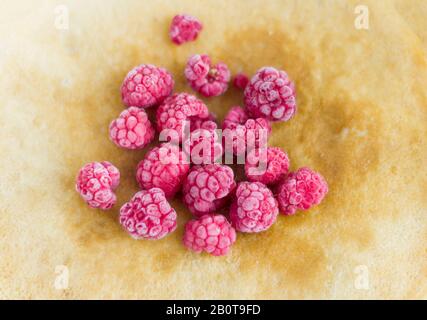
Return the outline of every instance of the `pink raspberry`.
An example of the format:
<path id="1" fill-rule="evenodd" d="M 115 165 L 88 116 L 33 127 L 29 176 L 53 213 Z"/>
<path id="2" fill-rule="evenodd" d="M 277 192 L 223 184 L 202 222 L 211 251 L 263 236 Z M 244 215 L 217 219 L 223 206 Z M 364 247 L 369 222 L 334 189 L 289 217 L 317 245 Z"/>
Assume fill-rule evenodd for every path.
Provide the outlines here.
<path id="1" fill-rule="evenodd" d="M 210 164 L 214 163 L 222 157 L 223 151 L 222 143 L 219 136 L 217 132 L 217 125 L 214 121 L 208 120 L 201 122 L 197 123 L 198 128 L 191 132 L 189 138 L 184 141 L 183 146 L 184 150 L 191 160 L 192 164 Z"/>
<path id="2" fill-rule="evenodd" d="M 233 84 L 237 89 L 244 90 L 249 82 L 249 79 L 247 75 L 243 73 L 239 73 L 234 77 L 233 82 Z"/>
<path id="3" fill-rule="evenodd" d="M 160 147 L 156 147 L 147 152 L 143 160 L 139 162 L 137 167 L 136 178 L 141 188 L 147 190 L 153 188 L 159 188 L 163 190 L 167 198 L 171 198 L 180 190 L 182 183 L 188 172 L 190 167 L 183 152 L 178 147 L 168 143 L 164 143 Z"/>
<path id="4" fill-rule="evenodd" d="M 145 65 L 143 64 L 132 69 L 125 78 L 121 87 L 121 92 L 123 103 L 127 106 L 144 107 L 144 108 L 159 104 L 167 97 L 171 94 L 174 86 L 174 81 L 171 74 L 166 69 L 157 67 L 152 65 Z"/>
<path id="5" fill-rule="evenodd" d="M 234 191 L 236 184 L 234 180 L 234 172 L 230 167 L 218 164 L 209 164 L 209 165 L 194 167 L 190 172 L 184 182 L 183 187 L 183 201 L 192 213 L 197 216 L 214 212 L 221 208 L 226 202 L 226 198 L 230 193 Z"/>
<path id="6" fill-rule="evenodd" d="M 288 77 L 288 75 L 284 72 L 271 67 L 265 67 L 258 70 L 258 71 L 246 87 L 244 93 L 244 102 L 249 114 L 253 117 L 264 117 L 271 121 L 288 121 L 296 113 L 296 96 L 294 84 Z"/>
<path id="7" fill-rule="evenodd" d="M 163 130 L 167 130 L 166 133 L 177 135 L 178 141 L 175 142 L 181 142 L 184 134 L 186 130 L 191 131 L 186 126 L 204 119 L 208 119 L 210 116 L 207 106 L 200 100 L 194 96 L 186 93 L 179 93 L 167 98 L 161 106 L 157 110 L 157 115 L 156 113 L 158 131 L 162 133 Z"/>
<path id="8" fill-rule="evenodd" d="M 295 173 L 290 173 L 279 185 L 277 189 L 277 199 L 282 213 L 286 215 L 294 215 L 297 209 L 303 210 L 307 210 L 313 206 L 320 203 L 328 192 L 328 186 L 326 181 L 320 174 L 315 172 L 308 168 L 299 168 Z"/>
<path id="9" fill-rule="evenodd" d="M 236 240 L 236 233 L 234 229 L 223 215 L 205 214 L 197 220 L 191 220 L 186 224 L 183 241 L 185 246 L 189 249 L 199 253 L 203 251 L 207 252 L 215 256 L 222 256 L 227 254 Z"/>
<path id="10" fill-rule="evenodd" d="M 289 159 L 286 153 L 277 147 L 266 147 L 268 148 L 254 149 L 248 154 L 245 165 L 245 172 L 249 181 L 257 181 L 267 185 L 270 184 L 274 184 L 278 182 L 288 173 L 289 165 Z"/>
<path id="11" fill-rule="evenodd" d="M 155 133 L 155 131 L 144 110 L 136 107 L 129 107 L 120 114 L 118 118 L 112 121 L 109 128 L 110 134 L 110 138 L 117 146 L 129 149 L 139 149 L 143 148 L 153 140 Z"/>
<path id="12" fill-rule="evenodd" d="M 223 124 L 223 133 L 225 144 L 224 148 L 226 153 L 232 152 L 236 155 L 243 155 L 255 148 L 264 148 L 271 132 L 271 125 L 269 121 L 263 118 L 252 119 L 248 119 L 245 113 L 241 107 L 236 106 L 232 108 L 225 118 Z"/>
<path id="13" fill-rule="evenodd" d="M 230 80 L 230 72 L 227 66 L 223 63 L 219 63 L 212 67 L 210 56 L 206 55 L 201 55 L 197 54 L 192 56 L 188 61 L 185 70 L 185 76 L 191 87 L 196 91 L 207 97 L 218 96 L 224 93 L 228 88 L 228 84 Z"/>
<path id="14" fill-rule="evenodd" d="M 121 206 L 119 219 L 120 223 L 133 238 L 138 239 L 149 239 L 156 240 L 164 237 L 175 230 L 177 225 L 177 213 L 170 205 L 166 199 L 163 191 L 158 188 L 154 188 L 137 192 L 130 201 Z"/>
<path id="15" fill-rule="evenodd" d="M 172 21 L 170 28 L 169 33 L 171 39 L 175 44 L 180 45 L 187 42 L 196 40 L 200 32 L 203 28 L 202 23 L 196 18 L 192 16 L 185 14 L 175 15 Z"/>
<path id="16" fill-rule="evenodd" d="M 91 208 L 98 208 L 104 210 L 110 209 L 116 203 L 116 196 L 113 191 L 116 189 L 119 184 L 120 178 L 120 173 L 118 169 L 109 162 L 104 161 L 102 162 L 92 162 L 87 164 L 83 167 L 80 170 L 76 180 L 76 190 L 88 204 Z"/>
<path id="17" fill-rule="evenodd" d="M 265 185 L 259 182 L 240 182 L 236 191 L 236 197 L 230 208 L 230 217 L 233 227 L 235 227 L 237 231 L 253 233 L 251 232 L 260 232 L 269 229 L 277 218 L 279 211 L 277 202 L 272 193 Z"/>

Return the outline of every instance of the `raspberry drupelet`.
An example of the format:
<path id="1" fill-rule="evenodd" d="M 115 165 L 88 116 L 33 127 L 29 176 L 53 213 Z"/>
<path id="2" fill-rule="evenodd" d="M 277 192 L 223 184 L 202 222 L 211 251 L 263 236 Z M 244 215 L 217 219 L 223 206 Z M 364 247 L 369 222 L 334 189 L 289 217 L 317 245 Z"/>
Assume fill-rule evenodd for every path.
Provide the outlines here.
<path id="1" fill-rule="evenodd" d="M 319 173 L 315 172 L 308 168 L 304 167 L 290 174 L 277 186 L 277 198 L 281 212 L 286 215 L 294 215 L 297 209 L 302 210 L 307 210 L 315 205 L 318 205 L 323 199 L 328 192 L 328 186 L 326 181 Z"/>
<path id="2" fill-rule="evenodd" d="M 161 188 L 164 192 L 166 197 L 169 198 L 173 197 L 180 189 L 183 181 L 187 175 L 190 167 L 183 152 L 181 151 L 179 147 L 168 143 L 165 143 L 158 147 L 155 147 L 146 153 L 144 158 L 137 166 L 136 179 L 142 189 Z"/>
<path id="3" fill-rule="evenodd" d="M 185 246 L 189 249 L 198 253 L 204 251 L 214 256 L 222 256 L 227 254 L 236 240 L 236 233 L 234 229 L 223 215 L 205 214 L 197 220 L 191 220 L 186 224 L 183 241 Z"/>
<path id="4" fill-rule="evenodd" d="M 80 169 L 76 181 L 76 190 L 91 208 L 98 208 L 104 210 L 110 209 L 116 202 L 116 196 L 113 191 L 119 186 L 120 177 L 120 173 L 118 169 L 109 162 L 105 161 L 101 162 L 90 162 Z"/>
<path id="5" fill-rule="evenodd" d="M 260 182 L 240 182 L 236 190 L 235 200 L 233 202 L 230 209 L 230 217 L 233 227 L 235 227 L 237 231 L 253 233 L 264 231 L 271 227 L 274 222 L 275 222 L 279 212 L 277 201 L 270 189 Z"/>
<path id="6" fill-rule="evenodd" d="M 236 186 L 233 170 L 228 166 L 217 164 L 209 164 L 209 165 L 193 167 L 183 183 L 183 202 L 195 216 L 200 216 L 204 214 L 215 212 L 225 205 L 227 201 L 227 196 L 233 192 Z"/>
<path id="7" fill-rule="evenodd" d="M 269 121 L 263 118 L 249 119 L 248 118 L 244 110 L 238 106 L 234 106 L 226 116 L 223 123 L 224 151 L 228 153 L 232 152 L 236 155 L 243 155 L 247 152 L 249 152 L 253 149 L 261 148 L 265 148 L 271 131 L 271 125 Z"/>
<path id="8" fill-rule="evenodd" d="M 119 219 L 120 223 L 131 236 L 136 239 L 149 239 L 156 240 L 164 237 L 175 230 L 177 225 L 177 213 L 170 205 L 166 199 L 163 191 L 158 188 L 154 188 L 147 190 L 143 190 L 136 193 L 130 201 L 121 206 Z"/>
<path id="9" fill-rule="evenodd" d="M 257 181 L 267 185 L 278 183 L 288 172 L 290 163 L 287 155 L 284 151 L 277 147 L 266 147 L 268 148 L 254 149 L 247 156 L 245 166 L 245 174 L 249 181 Z"/>
<path id="10" fill-rule="evenodd" d="M 272 67 L 264 67 L 257 71 L 257 72 L 246 87 L 244 93 L 244 102 L 248 112 L 251 117 L 264 117 L 271 121 L 287 121 L 292 118 L 296 111 L 296 96 L 294 83 L 289 79 L 287 74 L 283 71 L 278 70 Z"/>
<path id="11" fill-rule="evenodd" d="M 178 140 L 173 142 L 182 142 L 185 131 L 192 129 L 185 126 L 190 125 L 194 122 L 197 123 L 201 120 L 207 120 L 211 116 L 206 105 L 199 99 L 194 96 L 187 93 L 178 93 L 166 99 L 159 107 L 156 114 L 157 124 L 157 128 L 160 133 L 176 135 Z"/>
<path id="12" fill-rule="evenodd" d="M 171 39 L 175 44 L 180 45 L 187 42 L 196 40 L 200 32 L 203 28 L 202 23 L 196 18 L 192 16 L 185 14 L 180 14 L 175 16 L 172 20 L 169 31 L 169 35 Z"/>
<path id="13" fill-rule="evenodd" d="M 109 128 L 110 138 L 117 146 L 128 149 L 142 149 L 154 139 L 155 130 L 148 118 L 146 113 L 143 109 L 135 107 L 129 107 L 120 114 L 118 118 L 112 121 Z"/>
<path id="14" fill-rule="evenodd" d="M 249 82 L 249 79 L 247 75 L 243 73 L 238 73 L 233 79 L 233 84 L 237 89 L 244 90 Z"/>
<path id="15" fill-rule="evenodd" d="M 128 107 L 132 106 L 145 108 L 160 104 L 167 97 L 171 94 L 174 86 L 174 81 L 172 76 L 166 69 L 147 64 L 143 64 L 132 69 L 125 78 L 121 87 L 121 92 L 123 103 Z"/>
<path id="16" fill-rule="evenodd" d="M 218 96 L 222 94 L 227 90 L 231 75 L 227 66 L 223 63 L 218 63 L 214 66 L 212 65 L 210 57 L 204 54 L 202 55 L 197 54 L 192 56 L 191 56 L 187 63 L 184 73 L 188 82 L 193 89 L 206 97 Z"/>

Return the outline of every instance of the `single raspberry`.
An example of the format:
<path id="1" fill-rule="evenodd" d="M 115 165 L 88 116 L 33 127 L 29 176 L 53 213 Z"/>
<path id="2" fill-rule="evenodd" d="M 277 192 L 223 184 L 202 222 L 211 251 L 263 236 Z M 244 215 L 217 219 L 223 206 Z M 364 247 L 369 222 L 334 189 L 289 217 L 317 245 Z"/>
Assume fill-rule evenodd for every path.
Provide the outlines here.
<path id="1" fill-rule="evenodd" d="M 230 167 L 218 164 L 210 164 L 203 166 L 198 166 L 193 168 L 188 175 L 183 184 L 183 201 L 192 213 L 197 216 L 200 216 L 207 213 L 213 213 L 222 207 L 226 202 L 226 198 L 230 193 L 234 191 L 236 184 L 234 180 L 234 172 Z"/>
<path id="2" fill-rule="evenodd" d="M 304 167 L 299 169 L 294 173 L 290 173 L 279 185 L 277 189 L 277 198 L 281 212 L 286 215 L 294 215 L 297 209 L 303 210 L 307 210 L 313 206 L 320 203 L 328 192 L 328 186 L 326 181 L 320 174 L 315 172 L 308 168 Z"/>
<path id="3" fill-rule="evenodd" d="M 112 121 L 109 128 L 110 134 L 110 138 L 117 146 L 129 149 L 139 149 L 143 148 L 153 140 L 155 134 L 155 130 L 148 118 L 146 112 L 142 109 L 135 107 L 129 107 L 120 114 L 118 118 Z"/>
<path id="4" fill-rule="evenodd" d="M 118 169 L 109 162 L 104 161 L 102 162 L 92 162 L 87 164 L 83 167 L 80 170 L 76 180 L 76 190 L 88 204 L 91 208 L 97 208 L 105 210 L 109 209 L 116 203 L 116 196 L 113 191 L 116 189 L 119 184 L 120 178 L 120 173 Z"/>
<path id="5" fill-rule="evenodd" d="M 175 15 L 172 20 L 169 32 L 169 35 L 171 39 L 175 44 L 180 45 L 187 42 L 196 40 L 200 32 L 203 28 L 202 23 L 196 18 L 192 16 L 185 14 Z"/>
<path id="6" fill-rule="evenodd" d="M 276 221 L 279 211 L 277 202 L 272 193 L 265 185 L 259 182 L 240 182 L 236 191 L 236 197 L 230 208 L 230 217 L 233 227 L 235 227 L 237 231 L 246 232 L 260 232 L 268 229 Z"/>
<path id="7" fill-rule="evenodd" d="M 121 206 L 119 219 L 120 223 L 133 238 L 138 239 L 149 239 L 156 240 L 164 237 L 175 230 L 177 225 L 177 213 L 170 205 L 166 199 L 163 191 L 158 188 L 153 188 L 137 192 L 130 201 Z"/>
<path id="8" fill-rule="evenodd" d="M 207 106 L 200 100 L 194 96 L 186 93 L 179 93 L 167 98 L 159 107 L 156 114 L 158 131 L 163 134 L 170 135 L 175 135 L 179 141 L 173 141 L 176 142 L 182 142 L 183 136 L 186 131 L 191 129 L 186 127 L 190 125 L 194 122 L 197 122 L 201 120 L 208 119 L 210 116 Z"/>
<path id="9" fill-rule="evenodd" d="M 230 72 L 228 68 L 225 64 L 221 62 L 212 67 L 210 56 L 206 55 L 201 55 L 197 54 L 190 57 L 185 68 L 185 76 L 190 85 L 193 89 L 206 97 L 218 96 L 224 93 L 228 88 L 228 84 L 230 80 Z"/>
<path id="10" fill-rule="evenodd" d="M 289 79 L 287 74 L 284 72 L 271 67 L 265 67 L 258 70 L 258 71 L 246 87 L 244 93 L 244 99 L 245 105 L 251 117 L 264 117 L 271 121 L 287 121 L 292 118 L 296 111 L 296 96 L 294 83 Z"/>
<path id="11" fill-rule="evenodd" d="M 274 184 L 278 182 L 288 173 L 289 167 L 289 159 L 286 153 L 277 147 L 266 147 L 268 148 L 254 149 L 247 155 L 245 166 L 245 172 L 249 181 L 257 181 L 267 185 L 270 184 Z"/>
<path id="12" fill-rule="evenodd" d="M 191 220 L 186 224 L 183 241 L 185 246 L 189 249 L 198 253 L 204 251 L 216 256 L 222 256 L 227 254 L 236 240 L 236 233 L 234 229 L 223 215 L 205 214 L 197 220 Z"/>
<path id="13" fill-rule="evenodd" d="M 247 75 L 243 73 L 239 73 L 234 77 L 233 82 L 233 84 L 237 89 L 244 90 L 249 82 L 249 79 Z"/>
<path id="14" fill-rule="evenodd" d="M 213 121 L 207 120 L 202 122 L 197 123 L 198 128 L 191 132 L 189 138 L 184 141 L 183 146 L 184 150 L 191 160 L 191 163 L 198 165 L 199 164 L 210 164 L 214 163 L 222 157 L 223 153 L 223 149 L 221 140 L 217 132 L 217 124 Z"/>
<path id="15" fill-rule="evenodd" d="M 269 121 L 263 118 L 252 119 L 248 119 L 245 113 L 241 107 L 236 106 L 232 108 L 225 118 L 223 124 L 224 150 L 227 154 L 232 152 L 236 155 L 243 155 L 255 148 L 264 148 L 271 132 L 271 125 Z"/>
<path id="16" fill-rule="evenodd" d="M 132 69 L 125 78 L 121 87 L 121 92 L 123 103 L 127 106 L 144 107 L 144 108 L 159 104 L 167 97 L 171 94 L 174 86 L 174 81 L 171 74 L 166 69 L 154 66 L 155 65 L 145 65 L 143 64 Z"/>
<path id="17" fill-rule="evenodd" d="M 141 188 L 147 190 L 153 188 L 159 188 L 163 190 L 167 198 L 171 198 L 180 190 L 182 183 L 186 176 L 190 168 L 189 164 L 186 160 L 185 155 L 178 147 L 168 143 L 164 143 L 160 147 L 156 147 L 147 152 L 143 160 L 139 162 L 137 167 L 136 178 Z"/>

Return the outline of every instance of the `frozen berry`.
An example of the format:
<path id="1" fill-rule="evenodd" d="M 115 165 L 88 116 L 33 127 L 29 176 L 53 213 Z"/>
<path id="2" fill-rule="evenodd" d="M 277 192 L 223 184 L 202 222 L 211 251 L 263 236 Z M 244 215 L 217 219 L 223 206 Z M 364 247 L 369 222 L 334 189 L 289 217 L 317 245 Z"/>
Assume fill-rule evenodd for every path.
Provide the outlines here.
<path id="1" fill-rule="evenodd" d="M 192 56 L 188 61 L 185 70 L 185 76 L 191 87 L 196 91 L 207 97 L 218 96 L 222 94 L 227 90 L 230 79 L 230 72 L 228 68 L 225 64 L 221 62 L 212 67 L 210 56 L 206 55 L 201 55 L 197 54 Z"/>
<path id="2" fill-rule="evenodd" d="M 271 121 L 286 121 L 292 118 L 296 111 L 296 96 L 294 84 L 288 77 L 288 75 L 284 72 L 271 67 L 265 67 L 258 70 L 258 71 L 246 87 L 244 93 L 244 102 L 250 116 L 253 117 L 264 117 Z"/>
<path id="3" fill-rule="evenodd" d="M 199 34 L 203 27 L 202 23 L 196 18 L 192 16 L 185 14 L 175 15 L 172 20 L 171 27 L 170 25 L 169 35 L 171 39 L 175 44 L 180 45 L 187 42 L 196 40 Z"/>
<path id="4" fill-rule="evenodd" d="M 114 192 L 118 185 L 120 180 L 120 172 L 116 167 L 107 161 L 101 162 L 92 162 L 87 164 L 82 168 L 80 170 L 76 180 L 76 190 L 87 203 L 91 207 L 106 210 L 111 208 L 116 203 L 116 196 Z"/>
<path id="5" fill-rule="evenodd" d="M 271 125 L 269 121 L 263 118 L 252 119 L 248 119 L 245 113 L 241 107 L 236 106 L 232 108 L 225 118 L 223 124 L 224 150 L 227 153 L 233 153 L 236 155 L 243 155 L 255 148 L 262 148 L 266 147 L 267 141 L 271 132 Z"/>
<path id="6" fill-rule="evenodd" d="M 286 215 L 294 215 L 297 209 L 306 210 L 320 203 L 328 192 L 328 186 L 326 181 L 320 174 L 315 172 L 308 168 L 299 168 L 295 173 L 290 173 L 279 185 L 277 189 L 277 198 L 281 212 Z"/>
<path id="7" fill-rule="evenodd" d="M 247 155 L 245 166 L 245 172 L 249 181 L 257 181 L 267 185 L 270 184 L 275 184 L 281 180 L 288 172 L 289 166 L 289 159 L 286 153 L 277 147 L 266 147 L 268 148 L 254 149 Z"/>
<path id="8" fill-rule="evenodd" d="M 175 135 L 179 141 L 173 141 L 176 142 L 182 142 L 185 133 L 191 129 L 186 127 L 187 125 L 191 126 L 192 121 L 197 122 L 201 120 L 208 119 L 210 116 L 207 106 L 199 99 L 192 95 L 185 93 L 178 93 L 180 94 L 175 94 L 164 101 L 157 110 L 156 114 L 158 131 L 163 134 L 170 135 Z"/>
<path id="9" fill-rule="evenodd" d="M 158 147 L 155 147 L 146 153 L 144 158 L 137 166 L 136 178 L 141 188 L 147 190 L 153 188 L 159 188 L 163 190 L 167 198 L 171 198 L 180 190 L 182 183 L 186 176 L 189 170 L 189 164 L 186 160 L 185 154 L 178 147 L 168 143 L 165 143 Z"/>
<path id="10" fill-rule="evenodd" d="M 223 215 L 205 214 L 197 220 L 191 220 L 186 224 L 183 241 L 185 246 L 189 249 L 198 253 L 204 251 L 216 256 L 222 256 L 227 254 L 234 243 L 236 239 L 236 233 L 234 229 Z"/>
<path id="11" fill-rule="evenodd" d="M 193 167 L 184 182 L 183 187 L 183 201 L 192 213 L 197 216 L 209 213 L 213 213 L 219 209 L 226 203 L 227 197 L 230 193 L 234 191 L 236 184 L 234 180 L 234 172 L 230 167 L 218 164 L 209 164 L 209 165 Z"/>
<path id="12" fill-rule="evenodd" d="M 279 211 L 277 202 L 272 193 L 265 185 L 259 182 L 240 182 L 236 191 L 235 199 L 232 204 L 230 210 L 230 217 L 233 227 L 235 227 L 237 231 L 246 232 L 260 232 L 268 229 L 276 220 Z"/>
<path id="13" fill-rule="evenodd" d="M 174 86 L 174 81 L 171 74 L 166 69 L 154 66 L 155 65 L 145 65 L 143 64 L 132 69 L 125 78 L 121 87 L 121 92 L 123 103 L 127 106 L 143 107 L 145 108 L 160 104 L 167 97 L 171 94 Z"/>
<path id="14" fill-rule="evenodd" d="M 149 239 L 156 240 L 164 237 L 175 230 L 177 225 L 177 213 L 170 205 L 166 199 L 163 191 L 158 188 L 154 188 L 137 192 L 130 201 L 121 206 L 119 219 L 120 223 L 131 236 L 136 239 Z"/>
<path id="15" fill-rule="evenodd" d="M 130 107 L 123 111 L 117 119 L 113 120 L 109 127 L 110 135 L 110 139 L 118 146 L 129 149 L 139 149 L 143 148 L 153 140 L 155 131 L 144 110 L 136 107 Z"/>
<path id="16" fill-rule="evenodd" d="M 249 79 L 247 75 L 243 73 L 240 73 L 236 75 L 233 80 L 233 84 L 237 89 L 244 90 L 249 82 Z"/>

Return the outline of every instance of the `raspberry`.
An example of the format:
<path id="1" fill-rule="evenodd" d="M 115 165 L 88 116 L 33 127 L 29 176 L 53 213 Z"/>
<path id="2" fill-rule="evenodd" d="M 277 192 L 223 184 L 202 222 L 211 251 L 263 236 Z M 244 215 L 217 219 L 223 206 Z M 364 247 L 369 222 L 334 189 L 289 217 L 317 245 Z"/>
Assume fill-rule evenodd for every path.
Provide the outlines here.
<path id="1" fill-rule="evenodd" d="M 277 202 L 272 193 L 265 185 L 259 182 L 240 182 L 236 191 L 236 197 L 231 206 L 230 213 L 230 217 L 233 227 L 235 227 L 237 231 L 253 233 L 251 232 L 260 232 L 268 229 L 276 220 L 279 211 Z"/>
<path id="2" fill-rule="evenodd" d="M 277 189 L 277 199 L 282 213 L 286 215 L 294 215 L 297 209 L 303 210 L 307 210 L 313 206 L 320 203 L 328 192 L 328 186 L 324 178 L 320 174 L 315 172 L 308 168 L 300 168 L 294 173 L 290 173 L 279 185 Z"/>
<path id="3" fill-rule="evenodd" d="M 290 80 L 285 72 L 271 67 L 265 67 L 258 70 L 258 71 L 246 87 L 244 93 L 244 99 L 245 105 L 251 117 L 264 117 L 271 121 L 288 121 L 296 113 L 296 97 L 294 83 Z"/>
<path id="4" fill-rule="evenodd" d="M 191 250 L 200 253 L 203 251 L 207 252 L 215 256 L 222 256 L 228 253 L 232 244 L 236 241 L 236 233 L 234 229 L 223 215 L 205 214 L 197 220 L 188 221 L 185 227 L 185 231 L 183 241 L 185 246 Z"/>
<path id="5" fill-rule="evenodd" d="M 156 147 L 147 152 L 144 158 L 137 166 L 136 178 L 141 188 L 147 190 L 153 188 L 159 188 L 163 190 L 167 198 L 171 198 L 180 190 L 182 183 L 186 176 L 189 170 L 189 165 L 185 160 L 185 156 L 183 152 L 179 150 L 179 147 L 168 143 L 164 143 L 160 147 Z"/>
<path id="6" fill-rule="evenodd" d="M 183 201 L 194 215 L 199 216 L 208 213 L 214 212 L 221 208 L 225 203 L 227 199 L 226 198 L 235 188 L 236 184 L 234 180 L 234 172 L 230 167 L 218 164 L 211 164 L 204 166 L 199 166 L 192 169 L 185 180 L 183 186 Z"/>
<path id="7" fill-rule="evenodd" d="M 129 149 L 139 149 L 143 148 L 153 140 L 155 131 L 148 118 L 146 112 L 142 109 L 135 107 L 130 107 L 123 111 L 118 118 L 112 121 L 109 128 L 110 134 L 110 138 L 117 146 Z"/>
<path id="8" fill-rule="evenodd" d="M 240 73 L 236 75 L 233 80 L 233 84 L 237 89 L 244 90 L 249 82 L 249 79 L 247 75 L 243 73 Z"/>
<path id="9" fill-rule="evenodd" d="M 263 118 L 252 119 L 248 119 L 245 113 L 241 107 L 235 105 L 229 112 L 225 118 L 223 124 L 223 135 L 225 139 L 225 152 L 229 152 L 232 151 L 236 155 L 242 155 L 250 151 L 255 148 L 262 148 L 266 147 L 266 143 L 271 132 L 271 125 L 269 121 Z"/>
<path id="10" fill-rule="evenodd" d="M 245 172 L 249 181 L 257 181 L 267 185 L 270 184 L 274 184 L 278 182 L 288 173 L 289 165 L 289 159 L 286 153 L 279 148 L 275 147 L 267 147 L 269 148 L 255 149 L 248 154 L 245 165 Z"/>
<path id="11" fill-rule="evenodd" d="M 180 143 L 182 140 L 183 134 L 187 129 L 190 130 L 190 128 L 186 128 L 186 125 L 205 119 L 209 119 L 210 115 L 207 106 L 200 100 L 194 96 L 186 93 L 179 93 L 167 98 L 161 106 L 157 110 L 157 115 L 156 113 L 158 131 L 162 133 L 163 129 L 168 131 L 163 133 L 177 134 Z"/>
<path id="12" fill-rule="evenodd" d="M 206 97 L 218 96 L 222 94 L 227 90 L 230 79 L 230 72 L 227 66 L 223 63 L 219 63 L 212 67 L 210 56 L 206 55 L 197 55 L 190 56 L 185 69 L 185 76 L 190 85 L 193 89 Z"/>
<path id="13" fill-rule="evenodd" d="M 199 34 L 203 27 L 202 23 L 196 18 L 192 16 L 185 14 L 175 15 L 172 20 L 171 27 L 170 25 L 169 35 L 171 39 L 175 44 L 180 45 L 187 42 L 196 40 Z"/>
<path id="14" fill-rule="evenodd" d="M 144 108 L 159 104 L 168 96 L 171 94 L 174 86 L 174 81 L 171 74 L 166 69 L 157 67 L 152 65 L 140 65 L 130 71 L 125 78 L 121 87 L 121 92 L 123 103 L 127 106 L 144 107 Z"/>
<path id="15" fill-rule="evenodd" d="M 133 238 L 138 239 L 149 239 L 156 240 L 164 237 L 175 230 L 177 225 L 177 213 L 170 205 L 166 199 L 163 191 L 158 188 L 154 188 L 137 192 L 130 201 L 121 206 L 119 219 L 120 223 Z"/>
<path id="16" fill-rule="evenodd" d="M 120 172 L 116 167 L 107 161 L 101 162 L 92 162 L 87 164 L 83 167 L 80 170 L 76 180 L 76 190 L 88 204 L 91 208 L 98 208 L 104 210 L 110 209 L 116 203 L 116 196 L 113 191 L 116 189 L 119 184 L 120 178 Z"/>

